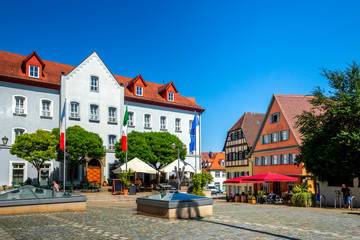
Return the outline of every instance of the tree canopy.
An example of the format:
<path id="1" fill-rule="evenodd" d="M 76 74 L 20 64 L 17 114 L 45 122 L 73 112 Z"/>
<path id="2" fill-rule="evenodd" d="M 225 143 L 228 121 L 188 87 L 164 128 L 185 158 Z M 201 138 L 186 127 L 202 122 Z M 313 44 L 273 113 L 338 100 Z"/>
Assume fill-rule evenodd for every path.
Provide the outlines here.
<path id="1" fill-rule="evenodd" d="M 315 97 L 312 101 L 313 109 L 298 116 L 297 124 L 303 137 L 303 141 L 300 147 L 300 154 L 297 161 L 303 163 L 306 169 L 321 181 L 330 181 L 338 178 L 341 182 L 351 181 L 356 177 L 360 176 L 360 84 L 359 65 L 355 63 L 349 64 L 347 68 L 343 70 L 330 70 L 323 68 L 323 76 L 328 79 L 329 84 L 332 90 L 326 93 L 318 87 L 312 92 Z"/>
<path id="2" fill-rule="evenodd" d="M 56 147 L 58 143 L 55 135 L 50 132 L 43 130 L 38 130 L 34 133 L 28 134 L 27 133 L 17 136 L 14 143 L 11 148 L 10 151 L 11 154 L 23 159 L 24 159 L 30 163 L 36 168 L 37 172 L 37 176 L 38 184 L 40 184 L 40 171 L 46 161 L 56 158 L 55 150 L 56 152 Z"/>
<path id="3" fill-rule="evenodd" d="M 183 142 L 176 136 L 167 132 L 142 132 L 132 131 L 127 135 L 128 147 L 128 161 L 136 157 L 146 162 L 150 163 L 157 169 L 159 169 L 167 163 L 171 162 L 177 159 L 178 155 L 178 151 L 172 149 L 171 145 L 174 143 L 181 148 Z M 121 144 L 121 140 L 115 144 L 116 153 L 116 157 L 125 163 L 125 151 L 122 151 Z M 184 160 L 187 153 L 187 149 L 180 151 L 180 159 Z M 157 167 L 155 166 L 158 161 L 161 164 Z"/>
<path id="4" fill-rule="evenodd" d="M 73 182 L 74 175 L 75 171 L 79 165 L 86 164 L 87 160 L 96 159 L 100 159 L 104 157 L 106 153 L 103 146 L 103 141 L 101 137 L 94 133 L 87 131 L 81 127 L 76 125 L 66 129 L 66 163 L 68 168 L 71 169 L 71 182 Z M 57 136 L 57 161 L 63 162 L 64 158 L 63 151 L 59 149 L 60 135 L 59 128 L 54 128 L 52 131 L 55 136 Z"/>

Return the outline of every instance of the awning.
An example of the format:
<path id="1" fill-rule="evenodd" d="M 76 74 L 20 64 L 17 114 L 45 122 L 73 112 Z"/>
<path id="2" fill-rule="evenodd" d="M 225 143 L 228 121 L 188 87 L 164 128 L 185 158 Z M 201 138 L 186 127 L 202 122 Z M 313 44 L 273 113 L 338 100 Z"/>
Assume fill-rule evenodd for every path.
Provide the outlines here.
<path id="1" fill-rule="evenodd" d="M 141 173 L 156 174 L 157 174 L 157 170 L 145 162 L 137 158 L 135 158 L 133 159 L 127 163 L 127 167 L 128 171 L 130 169 L 135 172 Z M 126 164 L 123 164 L 118 168 L 113 171 L 115 173 L 122 173 L 123 170 L 124 172 L 126 168 Z"/>
<path id="2" fill-rule="evenodd" d="M 260 174 L 252 176 L 247 176 L 242 179 L 245 180 L 241 182 L 245 183 L 243 182 L 245 181 L 249 183 L 249 181 L 254 181 L 254 183 L 262 183 L 259 181 L 268 182 L 297 182 L 298 180 L 298 178 L 291 177 L 284 175 L 275 173 L 267 172 L 269 173 Z"/>
<path id="3" fill-rule="evenodd" d="M 158 171 L 163 172 L 174 172 L 175 170 L 175 166 L 178 167 L 179 165 L 180 169 L 182 169 L 184 165 L 185 167 L 184 172 L 189 172 L 194 173 L 195 171 L 193 167 L 189 164 L 186 163 L 182 160 L 176 160 L 172 162 L 163 167 Z"/>
<path id="4" fill-rule="evenodd" d="M 224 183 L 238 183 L 242 182 L 242 181 L 244 177 L 249 177 L 247 175 L 245 176 L 238 177 L 231 179 L 229 179 L 223 182 Z"/>

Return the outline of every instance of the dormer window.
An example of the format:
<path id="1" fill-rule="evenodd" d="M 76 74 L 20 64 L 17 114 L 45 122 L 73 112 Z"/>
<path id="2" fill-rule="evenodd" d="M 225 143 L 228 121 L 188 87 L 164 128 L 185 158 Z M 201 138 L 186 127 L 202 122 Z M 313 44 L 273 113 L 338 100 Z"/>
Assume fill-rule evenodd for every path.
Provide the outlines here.
<path id="1" fill-rule="evenodd" d="M 136 95 L 139 96 L 143 96 L 143 87 L 140 86 L 136 86 Z"/>
<path id="2" fill-rule="evenodd" d="M 32 77 L 39 78 L 39 67 L 37 66 L 29 65 L 29 76 Z"/>
<path id="3" fill-rule="evenodd" d="M 168 92 L 168 101 L 173 102 L 174 102 L 174 93 L 172 92 Z"/>

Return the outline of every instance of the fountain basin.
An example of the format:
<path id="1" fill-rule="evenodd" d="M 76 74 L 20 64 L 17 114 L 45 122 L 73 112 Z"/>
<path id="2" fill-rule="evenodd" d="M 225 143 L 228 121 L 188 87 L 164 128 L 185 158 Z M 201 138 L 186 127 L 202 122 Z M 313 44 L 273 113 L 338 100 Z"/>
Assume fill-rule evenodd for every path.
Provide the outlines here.
<path id="1" fill-rule="evenodd" d="M 170 193 L 165 193 L 154 195 L 139 198 L 138 197 L 136 201 L 137 205 L 137 210 L 138 214 L 148 215 L 166 218 L 170 219 L 177 218 L 196 218 L 208 216 L 213 214 L 213 199 L 205 197 L 189 194 L 174 192 Z"/>
<path id="2" fill-rule="evenodd" d="M 86 210 L 86 203 L 87 197 L 85 196 L 69 193 L 59 192 L 57 193 L 51 190 L 38 188 L 31 186 L 24 186 L 24 187 L 16 189 L 9 190 L 1 194 L 0 195 L 0 214 L 11 214 L 15 213 L 36 212 L 59 211 L 64 211 L 69 210 L 73 211 Z"/>

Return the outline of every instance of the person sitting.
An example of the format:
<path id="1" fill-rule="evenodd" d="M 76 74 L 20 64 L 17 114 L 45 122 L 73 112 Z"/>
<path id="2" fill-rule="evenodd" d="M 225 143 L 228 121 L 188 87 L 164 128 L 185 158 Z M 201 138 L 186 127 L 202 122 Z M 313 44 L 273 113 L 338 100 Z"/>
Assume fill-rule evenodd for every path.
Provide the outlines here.
<path id="1" fill-rule="evenodd" d="M 136 181 L 136 184 L 141 185 L 142 185 L 142 182 L 139 177 Z"/>
<path id="2" fill-rule="evenodd" d="M 274 194 L 272 190 L 270 194 L 269 193 L 270 200 L 272 203 L 276 201 L 276 195 L 275 192 Z"/>

